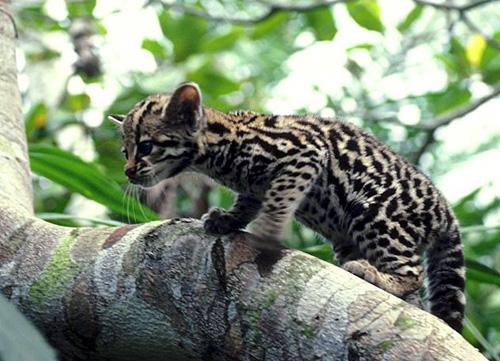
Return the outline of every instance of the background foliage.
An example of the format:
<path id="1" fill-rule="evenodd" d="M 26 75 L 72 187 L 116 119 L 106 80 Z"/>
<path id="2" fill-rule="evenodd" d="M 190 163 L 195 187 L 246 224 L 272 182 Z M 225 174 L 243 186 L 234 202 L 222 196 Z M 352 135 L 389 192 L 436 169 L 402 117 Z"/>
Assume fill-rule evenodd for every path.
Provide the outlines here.
<path id="1" fill-rule="evenodd" d="M 207 105 L 223 110 L 246 108 L 259 111 L 317 112 L 350 120 L 368 130 L 426 171 L 432 179 L 447 186 L 443 191 L 450 199 L 462 225 L 467 262 L 467 326 L 463 335 L 489 357 L 497 359 L 500 348 L 500 254 L 500 189 L 498 181 L 477 181 L 473 189 L 462 186 L 466 181 L 463 176 L 450 183 L 439 181 L 467 163 L 477 177 L 480 173 L 482 155 L 500 154 L 500 127 L 496 113 L 480 113 L 481 107 L 500 93 L 500 3 L 496 1 L 438 2 L 410 0 L 399 2 L 396 10 L 392 1 L 359 0 L 355 1 L 220 1 L 214 0 L 175 2 L 156 0 L 131 2 L 52 0 L 48 1 L 19 1 L 14 3 L 20 39 L 20 86 L 23 93 L 37 213 L 41 217 L 59 224 L 77 226 L 131 223 L 176 216 L 200 216 L 212 205 L 230 207 L 233 197 L 230 192 L 214 185 L 210 180 L 189 175 L 166 182 L 146 193 L 126 186 L 120 140 L 115 128 L 104 120 L 109 113 L 123 114 L 148 94 L 170 90 L 183 80 L 195 81 L 200 85 Z M 295 223 L 290 228 L 289 245 L 331 261 L 331 248 L 309 230 Z M 138 32 L 141 46 L 132 46 Z M 456 143 L 466 138 L 467 147 Z M 304 70 L 304 79 L 297 81 Z"/>

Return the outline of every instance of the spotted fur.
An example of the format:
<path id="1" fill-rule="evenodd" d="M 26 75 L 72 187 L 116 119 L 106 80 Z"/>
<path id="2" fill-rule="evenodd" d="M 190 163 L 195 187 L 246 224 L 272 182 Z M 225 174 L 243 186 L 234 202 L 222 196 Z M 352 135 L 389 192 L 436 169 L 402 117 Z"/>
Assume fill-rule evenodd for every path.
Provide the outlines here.
<path id="1" fill-rule="evenodd" d="M 430 311 L 444 320 L 456 330 L 461 331 L 464 312 L 464 261 L 457 220 L 440 193 L 425 175 L 372 136 L 351 124 L 336 120 L 308 115 L 281 116 L 242 111 L 225 113 L 203 106 L 197 84 L 189 83 L 180 86 L 171 94 L 153 95 L 136 105 L 125 117 L 111 116 L 111 120 L 121 125 L 127 159 L 126 172 L 131 182 L 147 187 L 187 170 L 206 174 L 239 194 L 231 210 L 213 209 L 203 217 L 205 230 L 218 234 L 226 234 L 243 228 L 253 220 L 253 233 L 260 239 L 272 245 L 280 241 L 288 221 L 294 217 L 332 242 L 337 259 L 343 268 L 395 295 L 408 300 L 415 299 L 425 274 Z M 423 272 L 422 255 L 427 260 Z"/>

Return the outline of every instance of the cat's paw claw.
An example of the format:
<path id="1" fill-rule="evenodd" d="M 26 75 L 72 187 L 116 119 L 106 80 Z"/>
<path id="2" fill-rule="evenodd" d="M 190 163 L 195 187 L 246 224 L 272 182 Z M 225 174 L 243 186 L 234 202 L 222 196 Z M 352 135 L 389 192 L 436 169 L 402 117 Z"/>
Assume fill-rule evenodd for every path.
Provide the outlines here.
<path id="1" fill-rule="evenodd" d="M 342 268 L 347 271 L 373 284 L 377 283 L 379 273 L 376 268 L 364 260 L 356 261 L 350 261 L 342 265 Z"/>
<path id="2" fill-rule="evenodd" d="M 212 234 L 221 235 L 225 235 L 237 231 L 239 228 L 235 226 L 233 217 L 224 210 L 219 208 L 212 208 L 209 212 L 202 216 L 201 220 L 202 220 L 205 231 Z"/>

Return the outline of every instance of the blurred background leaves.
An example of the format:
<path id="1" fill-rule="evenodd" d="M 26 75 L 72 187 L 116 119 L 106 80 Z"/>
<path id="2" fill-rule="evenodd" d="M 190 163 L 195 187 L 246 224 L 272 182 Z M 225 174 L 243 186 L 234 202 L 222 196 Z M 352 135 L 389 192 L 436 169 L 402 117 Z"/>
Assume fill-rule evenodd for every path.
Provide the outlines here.
<path id="1" fill-rule="evenodd" d="M 183 81 L 197 81 L 202 89 L 205 103 L 220 110 L 251 109 L 257 111 L 283 113 L 313 112 L 325 116 L 338 116 L 366 129 L 418 165 L 437 183 L 454 208 L 461 223 L 467 261 L 467 315 L 470 321 L 463 335 L 493 360 L 500 348 L 500 184 L 500 125 L 498 116 L 500 87 L 500 1 L 447 1 L 391 0 L 313 1 L 278 0 L 242 1 L 195 0 L 187 1 L 49 0 L 13 2 L 19 29 L 19 83 L 23 98 L 33 175 L 36 213 L 50 221 L 70 226 L 98 226 L 138 222 L 180 216 L 200 217 L 211 206 L 231 207 L 233 195 L 210 180 L 189 175 L 170 180 L 146 192 L 128 186 L 124 177 L 120 135 L 112 124 L 104 121 L 109 113 L 123 114 L 149 94 L 168 91 Z M 296 222 L 290 225 L 289 245 L 332 262 L 331 246 Z"/>

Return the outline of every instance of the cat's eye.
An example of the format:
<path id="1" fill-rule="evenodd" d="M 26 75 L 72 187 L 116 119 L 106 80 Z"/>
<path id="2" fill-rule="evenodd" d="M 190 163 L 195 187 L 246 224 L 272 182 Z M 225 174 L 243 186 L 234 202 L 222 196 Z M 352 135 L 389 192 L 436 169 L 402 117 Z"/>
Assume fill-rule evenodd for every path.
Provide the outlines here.
<path id="1" fill-rule="evenodd" d="M 145 156 L 149 155 L 151 152 L 153 147 L 153 143 L 150 141 L 145 141 L 138 144 L 137 150 L 140 155 Z"/>
<path id="2" fill-rule="evenodd" d="M 125 158 L 128 159 L 128 153 L 126 149 L 122 149 L 121 151 Z"/>

